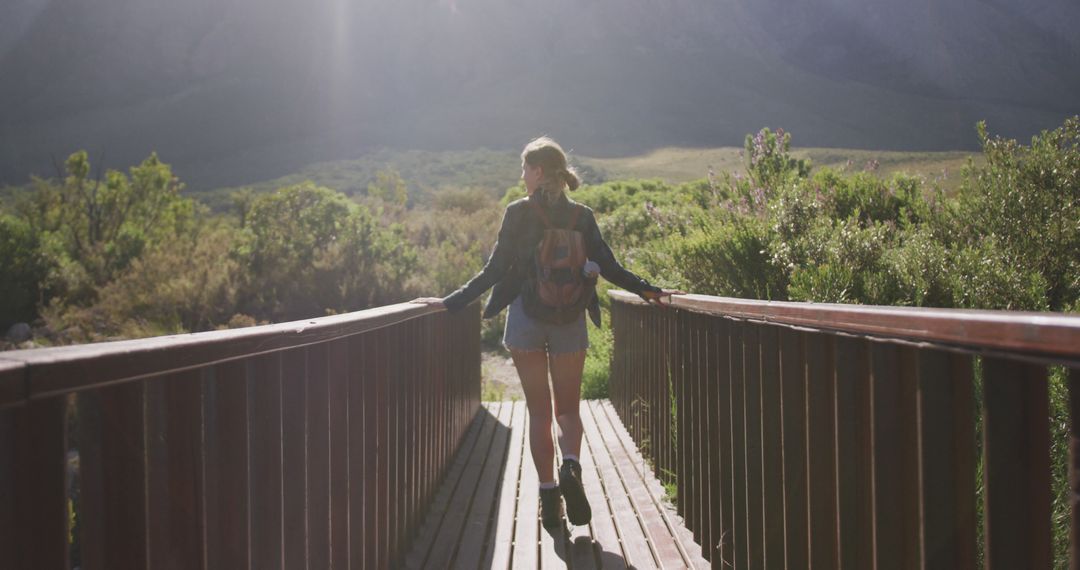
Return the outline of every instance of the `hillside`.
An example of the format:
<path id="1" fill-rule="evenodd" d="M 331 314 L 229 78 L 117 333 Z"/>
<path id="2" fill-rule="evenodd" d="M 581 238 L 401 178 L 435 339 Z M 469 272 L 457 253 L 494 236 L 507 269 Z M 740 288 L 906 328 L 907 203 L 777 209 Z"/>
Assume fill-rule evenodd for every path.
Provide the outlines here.
<path id="1" fill-rule="evenodd" d="M 1078 111 L 1080 96 L 1080 8 L 1067 0 L 893 3 L 884 1 L 823 0 L 794 4 L 777 0 L 672 0 L 661 9 L 643 0 L 532 3 L 500 0 L 436 0 L 302 3 L 296 0 L 196 0 L 180 3 L 157 0 L 14 0 L 0 9 L 0 183 L 23 183 L 30 173 L 51 173 L 53 158 L 83 147 L 108 165 L 130 164 L 156 149 L 195 190 L 237 185 L 298 171 L 308 164 L 359 157 L 382 147 L 433 150 L 515 147 L 541 132 L 554 135 L 588 156 L 636 155 L 656 148 L 737 146 L 745 134 L 766 126 L 786 128 L 810 146 L 912 150 L 974 149 L 973 123 L 985 118 L 996 132 L 1024 139 Z"/>
<path id="2" fill-rule="evenodd" d="M 507 188 L 515 184 L 520 174 L 520 158 L 516 152 L 487 150 L 459 151 L 396 151 L 382 149 L 356 159 L 321 162 L 309 165 L 294 173 L 244 186 L 258 193 L 267 193 L 283 187 L 309 181 L 351 195 L 364 193 L 379 171 L 396 171 L 405 179 L 412 202 L 427 202 L 432 194 L 445 189 L 476 188 L 493 197 L 501 197 Z M 630 179 L 656 179 L 675 184 L 706 178 L 709 172 L 740 172 L 744 169 L 741 148 L 725 147 L 706 149 L 666 147 L 638 155 L 604 158 L 575 155 L 572 160 L 587 184 Z M 897 172 L 920 176 L 930 183 L 952 190 L 960 180 L 960 172 L 970 157 L 981 163 L 981 155 L 959 151 L 928 152 L 879 151 L 832 148 L 803 148 L 792 151 L 794 157 L 810 159 L 815 168 L 828 167 L 849 171 L 873 169 L 882 177 Z M 230 193 L 241 187 L 224 187 L 212 190 L 192 192 L 193 196 L 219 211 L 230 207 Z"/>

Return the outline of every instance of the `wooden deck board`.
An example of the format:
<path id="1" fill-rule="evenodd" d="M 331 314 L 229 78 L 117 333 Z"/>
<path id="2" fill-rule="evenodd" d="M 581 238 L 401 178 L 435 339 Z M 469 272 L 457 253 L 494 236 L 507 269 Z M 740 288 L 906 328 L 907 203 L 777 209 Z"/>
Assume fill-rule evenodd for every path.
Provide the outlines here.
<path id="1" fill-rule="evenodd" d="M 567 549 L 570 565 L 575 570 L 591 570 L 596 568 L 597 552 L 595 543 L 592 535 L 593 531 L 591 524 L 583 526 L 571 526 L 567 542 Z M 587 487 L 598 487 L 591 483 L 596 480 L 588 447 L 583 440 L 579 456 L 579 461 L 582 466 L 582 479 L 590 483 L 585 483 Z M 594 521 L 597 517 L 597 506 L 593 505 Z M 604 502 L 602 494 L 598 501 Z M 597 502 L 590 500 L 590 504 Z"/>
<path id="2" fill-rule="evenodd" d="M 485 458 L 482 475 L 478 478 L 478 482 L 460 540 L 460 547 L 454 561 L 454 568 L 475 569 L 479 567 L 485 544 L 485 540 L 493 514 L 493 508 L 499 503 L 495 502 L 503 474 L 513 410 L 513 403 L 508 402 L 485 405 L 490 413 L 497 417 L 498 423 L 490 448 Z"/>
<path id="3" fill-rule="evenodd" d="M 500 492 L 498 496 L 499 511 L 490 529 L 490 535 L 487 540 L 487 548 L 480 568 L 508 569 L 513 551 L 513 539 L 515 528 L 519 475 L 525 452 L 525 422 L 526 410 L 524 402 L 514 402 L 511 423 L 510 441 L 503 471 L 501 475 L 502 479 Z"/>
<path id="4" fill-rule="evenodd" d="M 406 558 L 405 567 L 411 569 L 422 568 L 441 526 L 454 492 L 466 467 L 467 460 L 475 444 L 483 423 L 483 419 L 479 417 L 474 419 L 461 446 L 461 450 L 455 458 L 447 475 L 441 486 L 425 519 L 412 545 Z"/>
<path id="5" fill-rule="evenodd" d="M 540 530 L 540 568 L 544 570 L 556 568 L 568 568 L 567 537 L 568 530 L 565 527 L 555 531 L 548 531 L 542 528 Z"/>
<path id="6" fill-rule="evenodd" d="M 522 465 L 520 473 L 519 494 L 517 505 L 517 516 L 515 530 L 512 568 L 516 570 L 534 569 L 538 567 L 539 525 L 538 513 L 539 507 L 539 496 L 538 492 L 539 482 L 532 457 L 528 445 L 528 438 L 529 422 L 527 418 L 523 429 L 525 437 Z"/>
<path id="7" fill-rule="evenodd" d="M 591 403 L 585 403 L 582 407 L 582 417 L 586 435 L 589 441 L 602 480 L 603 488 L 613 515 L 613 519 L 626 556 L 625 565 L 639 569 L 658 568 L 646 535 L 628 494 L 627 486 L 610 452 L 609 446 L 618 443 L 605 441 L 597 424 Z"/>
<path id="8" fill-rule="evenodd" d="M 486 459 L 491 455 L 491 444 L 496 431 L 496 426 L 499 422 L 490 409 L 484 413 L 484 423 L 479 437 L 468 458 L 464 471 L 451 499 L 438 533 L 426 558 L 425 567 L 442 569 L 450 566 L 460 545 L 466 518 L 477 490 L 481 472 Z"/>
<path id="9" fill-rule="evenodd" d="M 581 460 L 583 481 L 593 514 L 590 526 L 596 557 L 596 567 L 608 569 L 622 569 L 626 567 L 625 555 L 598 469 L 593 458 L 592 443 L 587 437 L 583 439 Z"/>
<path id="10" fill-rule="evenodd" d="M 679 560 L 670 559 L 663 564 L 670 568 L 670 564 L 681 565 L 697 568 L 709 568 L 709 563 L 700 554 L 700 545 L 694 542 L 692 534 L 685 527 L 673 508 L 661 500 L 664 490 L 658 479 L 647 473 L 647 469 L 643 468 L 644 462 L 629 434 L 619 421 L 616 412 L 610 401 L 595 402 L 595 409 L 598 414 L 601 409 L 605 413 L 614 436 L 621 442 L 623 451 L 628 456 L 631 465 L 638 466 L 635 481 L 647 490 L 652 504 L 646 507 L 643 519 L 650 521 L 646 527 L 654 530 L 661 539 L 661 548 L 671 555 L 670 548 L 674 548 L 679 554 Z M 642 495 L 642 502 L 647 499 Z"/>
<path id="11" fill-rule="evenodd" d="M 641 457 L 607 401 L 582 402 L 582 418 L 586 428 L 580 457 L 586 491 L 594 512 L 591 524 L 580 527 L 567 526 L 567 530 L 553 535 L 543 530 L 538 521 L 538 481 L 528 445 L 526 408 L 522 402 L 485 404 L 484 421 L 474 422 L 469 435 L 433 503 L 407 557 L 408 568 L 446 567 L 451 561 L 456 568 L 536 569 L 651 568 L 708 567 L 672 508 L 661 500 L 663 489 L 649 469 L 642 467 Z"/>

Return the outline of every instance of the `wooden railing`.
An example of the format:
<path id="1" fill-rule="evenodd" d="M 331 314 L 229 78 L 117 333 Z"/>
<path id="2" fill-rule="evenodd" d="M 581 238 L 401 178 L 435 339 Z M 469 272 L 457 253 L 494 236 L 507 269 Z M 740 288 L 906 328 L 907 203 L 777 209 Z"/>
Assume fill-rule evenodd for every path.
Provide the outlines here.
<path id="1" fill-rule="evenodd" d="M 917 568 L 972 569 L 983 559 L 986 569 L 1048 569 L 1052 562 L 1050 422 L 1048 408 L 1048 365 L 1064 366 L 1069 395 L 1065 404 L 1076 421 L 1080 392 L 1080 317 L 1048 314 L 764 302 L 691 295 L 677 298 L 671 310 L 645 306 L 635 296 L 613 292 L 614 357 L 610 389 L 612 403 L 659 477 L 675 487 L 678 510 L 716 568 L 820 569 Z M 1074 420 L 1069 428 L 1070 535 L 1071 568 L 1078 568 L 1077 509 L 1080 488 L 1077 426 Z"/>
<path id="2" fill-rule="evenodd" d="M 0 354 L 0 569 L 164 569 L 384 568 L 396 565 L 418 525 L 455 450 L 480 402 L 479 309 L 475 305 L 453 316 L 424 306 L 404 304 L 306 321 L 225 331 Z"/>

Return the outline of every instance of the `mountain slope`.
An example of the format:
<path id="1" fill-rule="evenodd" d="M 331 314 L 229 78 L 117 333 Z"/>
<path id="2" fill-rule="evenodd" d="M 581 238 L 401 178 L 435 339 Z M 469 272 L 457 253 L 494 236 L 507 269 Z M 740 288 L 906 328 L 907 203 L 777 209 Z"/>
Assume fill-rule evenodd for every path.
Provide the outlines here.
<path id="1" fill-rule="evenodd" d="M 14 0 L 0 13 L 0 183 L 21 183 L 30 172 L 50 173 L 51 158 L 84 147 L 113 167 L 131 163 L 155 149 L 194 187 L 238 184 L 294 171 L 309 162 L 354 156 L 374 147 L 437 149 L 513 148 L 538 133 L 552 133 L 588 155 L 613 155 L 672 145 L 738 145 L 745 134 L 766 125 L 794 131 L 799 145 L 908 149 L 972 148 L 974 121 L 986 118 L 994 131 L 1022 138 L 1080 111 L 1080 42 L 1070 31 L 1080 24 L 1080 9 L 1065 0 L 934 1 L 838 0 L 669 0 L 662 9 L 645 0 L 548 1 L 500 0 L 299 1 L 295 0 Z"/>

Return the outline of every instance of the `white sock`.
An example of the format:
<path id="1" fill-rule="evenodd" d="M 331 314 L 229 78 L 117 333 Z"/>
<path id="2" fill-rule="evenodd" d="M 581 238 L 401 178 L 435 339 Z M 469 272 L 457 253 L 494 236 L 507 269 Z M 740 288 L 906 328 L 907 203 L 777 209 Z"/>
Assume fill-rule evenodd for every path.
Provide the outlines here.
<path id="1" fill-rule="evenodd" d="M 572 460 L 576 462 L 581 463 L 580 462 L 577 455 L 569 454 L 564 454 L 563 457 L 563 461 Z"/>
<path id="2" fill-rule="evenodd" d="M 557 483 L 554 481 L 549 481 L 547 482 L 540 482 L 539 486 L 540 490 L 545 490 L 554 489 L 558 487 Z"/>

